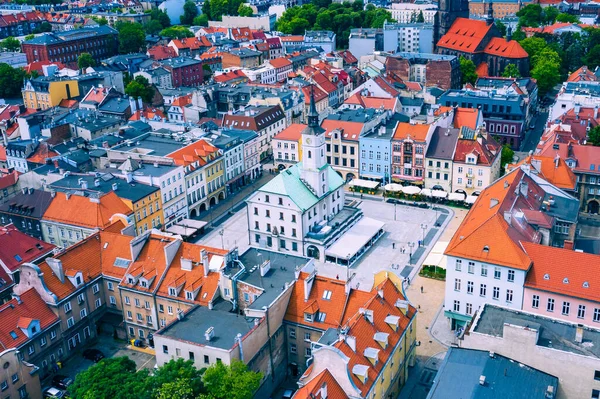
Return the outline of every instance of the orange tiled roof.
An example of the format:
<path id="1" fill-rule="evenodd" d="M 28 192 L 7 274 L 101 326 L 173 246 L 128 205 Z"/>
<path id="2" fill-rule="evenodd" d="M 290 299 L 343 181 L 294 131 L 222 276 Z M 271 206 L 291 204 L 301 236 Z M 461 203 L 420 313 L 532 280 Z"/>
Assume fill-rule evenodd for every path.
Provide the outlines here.
<path id="1" fill-rule="evenodd" d="M 596 75 L 591 71 L 589 70 L 587 66 L 582 66 L 568 77 L 567 81 L 571 82 L 588 81 L 597 81 L 598 79 Z"/>
<path id="2" fill-rule="evenodd" d="M 301 387 L 294 395 L 292 399 L 349 399 L 343 389 L 335 379 L 329 370 L 326 369 L 310 380 L 305 386 Z M 327 388 L 327 397 L 325 398 L 320 394 L 324 384 Z"/>
<path id="3" fill-rule="evenodd" d="M 304 124 L 293 123 L 285 129 L 273 137 L 274 140 L 282 140 L 298 142 L 300 140 L 302 133 L 308 126 Z"/>
<path id="4" fill-rule="evenodd" d="M 242 70 L 232 70 L 234 71 L 227 72 L 214 76 L 214 81 L 218 83 L 224 83 L 233 80 L 238 79 L 242 79 L 247 80 L 248 78 L 247 77 Z"/>
<path id="5" fill-rule="evenodd" d="M 356 122 L 342 121 L 336 120 L 326 119 L 322 121 L 321 127 L 325 129 L 325 133 L 326 137 L 330 138 L 334 130 L 338 130 L 341 131 L 342 137 L 343 140 L 354 141 L 358 141 L 364 127 L 364 123 Z"/>
<path id="6" fill-rule="evenodd" d="M 300 35 L 294 35 L 290 36 L 280 36 L 281 42 L 298 42 L 296 41 L 303 42 L 304 40 L 304 36 Z"/>
<path id="7" fill-rule="evenodd" d="M 480 112 L 478 109 L 464 108 L 454 108 L 454 119 L 453 123 L 455 128 L 459 129 L 463 127 L 467 127 L 474 130 L 478 128 L 477 124 L 479 119 Z"/>
<path id="8" fill-rule="evenodd" d="M 55 196 L 43 216 L 43 219 L 65 224 L 79 226 L 86 228 L 103 228 L 110 225 L 110 219 L 113 215 L 118 214 L 130 215 L 132 212 L 129 207 L 112 191 L 99 198 L 97 202 L 93 202 L 90 198 L 78 195 L 70 195 L 67 199 L 67 194 L 62 192 L 56 192 Z"/>
<path id="9" fill-rule="evenodd" d="M 292 62 L 287 59 L 283 57 L 279 57 L 271 60 L 268 62 L 275 68 L 279 68 L 290 67 L 292 66 Z"/>
<path id="10" fill-rule="evenodd" d="M 503 38 L 492 38 L 486 47 L 484 53 L 509 58 L 519 59 L 517 58 L 527 58 L 528 54 L 517 41 L 513 40 L 509 41 Z"/>
<path id="11" fill-rule="evenodd" d="M 199 37 L 178 39 L 174 39 L 170 42 L 178 49 L 184 49 L 197 50 L 201 48 L 207 47 L 211 47 L 212 45 L 208 39 L 204 36 Z"/>
<path id="12" fill-rule="evenodd" d="M 558 156 L 553 158 L 548 156 L 536 155 L 530 155 L 518 163 L 509 165 L 508 165 L 506 170 L 511 170 L 522 165 L 526 165 L 531 168 L 533 172 L 538 174 L 547 181 L 559 188 L 569 190 L 575 190 L 577 179 L 575 175 L 562 158 Z"/>
<path id="13" fill-rule="evenodd" d="M 306 105 L 310 104 L 310 97 L 312 91 L 313 93 L 315 103 L 319 103 L 322 100 L 327 98 L 328 97 L 327 93 L 326 93 L 317 86 L 312 84 L 302 87 L 301 89 L 304 95 L 304 101 Z M 293 86 L 292 89 L 294 88 Z"/>
<path id="14" fill-rule="evenodd" d="M 147 238 L 142 248 L 137 257 L 129 267 L 119 286 L 134 288 L 139 291 L 152 292 L 156 290 L 159 283 L 162 279 L 167 267 L 167 263 L 165 247 L 175 241 L 175 238 L 151 233 Z M 147 287 L 143 287 L 138 284 L 133 284 L 128 281 L 127 276 L 129 275 L 144 278 L 148 281 Z"/>
<path id="15" fill-rule="evenodd" d="M 192 102 L 192 96 L 193 95 L 189 94 L 188 95 L 180 96 L 174 99 L 171 104 L 173 106 L 184 107 Z"/>
<path id="16" fill-rule="evenodd" d="M 400 122 L 397 127 L 392 140 L 403 140 L 409 138 L 416 141 L 421 142 L 426 141 L 427 136 L 430 126 L 431 125 L 425 124 L 413 124 L 404 122 Z"/>
<path id="17" fill-rule="evenodd" d="M 359 105 L 365 109 L 383 109 L 392 111 L 396 108 L 397 98 L 394 97 L 390 98 L 370 96 L 363 96 L 359 91 L 352 96 L 347 99 L 344 103 L 346 104 Z"/>
<path id="18" fill-rule="evenodd" d="M 465 18 L 457 18 L 454 22 L 449 30 L 438 42 L 438 47 L 448 48 L 465 52 L 472 53 L 476 52 L 490 29 L 491 25 L 487 25 L 486 21 L 477 20 L 473 20 Z"/>
<path id="19" fill-rule="evenodd" d="M 476 139 L 465 139 L 459 136 L 454 156 L 454 162 L 465 163 L 467 154 L 476 154 L 476 161 L 478 165 L 486 165 L 491 166 L 495 161 L 498 156 L 500 156 L 501 151 L 501 147 L 492 137 L 488 135 L 487 138 L 482 137 L 480 133 L 476 133 Z"/>
<path id="20" fill-rule="evenodd" d="M 41 143 L 30 157 L 27 158 L 27 161 L 36 164 L 45 164 L 47 159 L 53 158 L 58 156 L 59 154 L 53 151 L 49 150 L 47 143 Z"/>
<path id="21" fill-rule="evenodd" d="M 532 260 L 533 264 L 527 275 L 525 286 L 531 288 L 596 302 L 600 302 L 600 256 L 566 249 L 546 246 L 532 243 L 524 242 L 523 246 L 525 251 Z M 587 288 L 583 284 L 587 282 Z"/>
<path id="22" fill-rule="evenodd" d="M 147 54 L 150 58 L 156 60 L 160 60 L 172 58 L 177 57 L 177 54 L 174 48 L 167 46 L 162 45 L 158 45 L 148 49 Z"/>
<path id="23" fill-rule="evenodd" d="M 488 77 L 489 75 L 489 66 L 487 62 L 481 62 L 477 67 L 475 71 L 478 77 Z"/>
<path id="24" fill-rule="evenodd" d="M 31 288 L 20 295 L 20 302 L 15 298 L 0 306 L 0 313 L 2 316 L 2 323 L 0 323 L 0 343 L 3 348 L 13 348 L 19 346 L 30 340 L 20 328 L 27 328 L 32 320 L 38 320 L 42 330 L 57 322 L 59 319 L 42 299 L 34 288 Z"/>
<path id="25" fill-rule="evenodd" d="M 0 145 L 0 160 L 2 161 L 6 161 L 6 147 L 5 147 L 2 145 Z"/>
<path id="26" fill-rule="evenodd" d="M 177 165 L 187 166 L 195 162 L 199 162 L 199 166 L 203 166 L 213 161 L 220 155 L 218 149 L 203 139 L 195 142 L 172 153 L 167 155 L 167 157 L 172 158 Z"/>
<path id="27" fill-rule="evenodd" d="M 149 120 L 154 120 L 157 118 L 159 119 L 166 118 L 165 114 L 159 109 L 153 108 L 145 108 L 145 109 L 141 111 L 139 110 L 135 111 L 129 119 L 129 121 L 135 121 L 140 120 L 142 116 Z"/>

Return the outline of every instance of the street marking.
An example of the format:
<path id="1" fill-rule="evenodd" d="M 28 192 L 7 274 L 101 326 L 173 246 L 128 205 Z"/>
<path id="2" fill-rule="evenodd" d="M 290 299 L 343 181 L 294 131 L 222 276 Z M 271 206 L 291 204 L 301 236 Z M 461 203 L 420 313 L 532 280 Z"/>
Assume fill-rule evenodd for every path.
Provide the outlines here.
<path id="1" fill-rule="evenodd" d="M 154 357 L 150 357 L 150 359 L 148 360 L 138 368 L 137 367 L 136 371 L 140 371 L 142 369 L 146 366 L 146 364 L 154 359 Z"/>

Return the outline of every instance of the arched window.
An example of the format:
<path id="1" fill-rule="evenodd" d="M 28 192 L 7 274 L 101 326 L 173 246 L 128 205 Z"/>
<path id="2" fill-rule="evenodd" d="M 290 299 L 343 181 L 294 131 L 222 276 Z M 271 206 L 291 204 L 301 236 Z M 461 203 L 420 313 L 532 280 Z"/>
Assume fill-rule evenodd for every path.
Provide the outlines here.
<path id="1" fill-rule="evenodd" d="M 311 159 L 312 158 L 312 154 L 311 151 L 308 151 L 308 158 Z"/>

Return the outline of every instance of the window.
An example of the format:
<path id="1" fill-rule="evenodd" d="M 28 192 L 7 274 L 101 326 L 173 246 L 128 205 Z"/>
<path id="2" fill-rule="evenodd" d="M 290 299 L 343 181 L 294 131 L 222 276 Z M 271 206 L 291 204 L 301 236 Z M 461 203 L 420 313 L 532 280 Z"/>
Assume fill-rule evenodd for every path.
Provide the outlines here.
<path id="1" fill-rule="evenodd" d="M 40 342 L 40 346 L 45 346 L 47 342 L 47 341 L 46 337 L 41 337 Z"/>
<path id="2" fill-rule="evenodd" d="M 499 267 L 495 267 L 494 272 L 494 278 L 496 279 L 500 279 L 501 277 L 501 268 Z"/>
<path id="3" fill-rule="evenodd" d="M 481 284 L 480 287 L 480 296 L 485 297 L 486 295 L 486 293 L 487 289 L 486 284 Z"/>
<path id="4" fill-rule="evenodd" d="M 168 347 L 165 345 L 163 345 L 163 352 L 164 354 L 168 354 L 169 352 Z"/>
<path id="5" fill-rule="evenodd" d="M 592 399 L 599 399 L 600 397 L 600 390 L 594 389 L 592 391 Z"/>
<path id="6" fill-rule="evenodd" d="M 143 315 L 141 313 L 137 313 L 136 316 L 137 317 L 137 321 L 142 322 L 143 320 Z"/>
<path id="7" fill-rule="evenodd" d="M 326 318 L 326 313 L 322 312 L 319 312 L 317 318 L 318 322 L 324 322 Z"/>
<path id="8" fill-rule="evenodd" d="M 107 282 L 107 286 L 108 290 L 112 291 L 114 290 L 113 283 L 111 282 Z"/>
<path id="9" fill-rule="evenodd" d="M 456 312 L 460 312 L 460 301 L 456 300 L 454 300 L 453 306 L 453 310 Z"/>
<path id="10" fill-rule="evenodd" d="M 265 195 L 265 202 L 267 203 L 271 202 L 270 201 L 269 195 Z"/>
<path id="11" fill-rule="evenodd" d="M 473 287 L 474 285 L 472 281 L 468 281 L 467 286 L 467 293 L 469 294 L 473 294 Z"/>
<path id="12" fill-rule="evenodd" d="M 461 279 L 455 279 L 454 290 L 456 291 L 460 291 L 461 289 Z"/>
<path id="13" fill-rule="evenodd" d="M 305 357 L 311 357 L 312 353 L 312 351 L 310 347 L 306 347 L 308 348 L 305 348 Z"/>
<path id="14" fill-rule="evenodd" d="M 483 277 L 487 277 L 487 266 L 482 264 L 481 267 L 481 276 Z"/>
<path id="15" fill-rule="evenodd" d="M 466 314 L 472 314 L 472 304 L 470 303 L 466 303 Z"/>
<path id="16" fill-rule="evenodd" d="M 132 312 L 128 310 L 127 313 L 127 318 L 131 320 L 132 318 Z"/>
<path id="17" fill-rule="evenodd" d="M 455 269 L 457 271 L 461 271 L 462 265 L 462 260 L 458 259 L 456 260 Z"/>
<path id="18" fill-rule="evenodd" d="M 506 302 L 511 303 L 513 300 L 513 290 L 508 289 L 506 292 Z"/>
<path id="19" fill-rule="evenodd" d="M 2 383 L 0 385 L 0 390 L 3 391 L 7 390 L 8 388 L 8 381 L 4 380 L 6 381 L 2 381 Z"/>
<path id="20" fill-rule="evenodd" d="M 577 317 L 582 319 L 585 318 L 586 306 L 584 305 L 579 305 L 578 308 L 578 312 Z"/>
<path id="21" fill-rule="evenodd" d="M 110 304 L 112 305 L 116 305 L 116 298 L 114 296 L 110 296 L 109 299 Z"/>
<path id="22" fill-rule="evenodd" d="M 595 369 L 594 378 L 595 380 L 600 381 L 600 371 L 596 370 Z"/>
<path id="23" fill-rule="evenodd" d="M 313 320 L 313 315 L 308 313 L 304 313 L 304 320 L 310 322 L 314 321 Z"/>
<path id="24" fill-rule="evenodd" d="M 289 334 L 290 338 L 296 338 L 296 330 L 292 328 L 289 329 Z"/>
<path id="25" fill-rule="evenodd" d="M 510 282 L 514 282 L 515 276 L 515 271 L 513 270 L 508 270 L 508 275 L 507 280 Z"/>
<path id="26" fill-rule="evenodd" d="M 311 334 L 309 332 L 305 332 L 304 336 L 304 340 L 306 341 L 310 341 L 311 339 Z"/>
<path id="27" fill-rule="evenodd" d="M 328 300 L 330 300 L 331 299 L 332 291 L 326 290 L 324 290 L 322 298 Z"/>
<path id="28" fill-rule="evenodd" d="M 593 321 L 596 322 L 600 322 L 600 308 L 595 308 L 594 310 L 593 317 Z"/>
<path id="29" fill-rule="evenodd" d="M 564 300 L 562 307 L 562 314 L 565 315 L 569 315 L 570 307 L 570 303 L 565 301 Z"/>
<path id="30" fill-rule="evenodd" d="M 469 274 L 473 274 L 474 272 L 475 263 L 473 262 L 468 262 L 468 272 Z"/>
<path id="31" fill-rule="evenodd" d="M 539 308 L 539 295 L 533 295 L 532 298 L 532 308 L 537 309 Z"/>
<path id="32" fill-rule="evenodd" d="M 51 340 L 55 339 L 57 335 L 55 331 L 54 330 L 50 332 L 50 336 Z"/>
<path id="33" fill-rule="evenodd" d="M 205 364 L 209 364 L 210 360 L 209 361 L 209 357 L 208 355 L 204 355 L 204 362 Z"/>
<path id="34" fill-rule="evenodd" d="M 99 285 L 97 284 L 96 283 L 93 287 L 93 293 L 96 294 L 99 292 Z"/>
<path id="35" fill-rule="evenodd" d="M 290 345 L 290 353 L 295 354 L 297 353 L 297 348 L 296 344 L 292 343 Z"/>
<path id="36" fill-rule="evenodd" d="M 84 294 L 79 294 L 77 297 L 78 303 L 80 304 L 84 302 Z"/>
<path id="37" fill-rule="evenodd" d="M 85 308 L 84 308 L 80 310 L 80 318 L 85 318 L 87 316 L 87 312 Z"/>
<path id="38" fill-rule="evenodd" d="M 499 295 L 500 291 L 499 287 L 493 287 L 493 298 L 494 300 L 498 300 L 499 299 Z"/>
<path id="39" fill-rule="evenodd" d="M 136 308 L 137 307 L 141 307 L 140 300 L 137 298 L 134 299 L 135 303 Z"/>
<path id="40" fill-rule="evenodd" d="M 17 382 L 18 380 L 19 382 L 19 378 L 18 373 L 14 373 L 16 374 L 13 374 L 11 379 L 12 379 L 13 384 Z"/>
<path id="41" fill-rule="evenodd" d="M 73 327 L 74 323 L 74 318 L 72 317 L 67 320 L 67 324 L 68 328 L 69 328 Z"/>
<path id="42" fill-rule="evenodd" d="M 547 302 L 547 311 L 549 312 L 553 312 L 554 310 L 554 299 L 550 298 L 549 298 Z"/>

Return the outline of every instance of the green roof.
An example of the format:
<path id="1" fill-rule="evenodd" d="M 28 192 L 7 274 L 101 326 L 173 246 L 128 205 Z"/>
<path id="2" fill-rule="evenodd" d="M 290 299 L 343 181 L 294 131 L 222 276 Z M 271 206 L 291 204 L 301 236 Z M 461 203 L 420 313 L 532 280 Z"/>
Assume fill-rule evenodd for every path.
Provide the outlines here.
<path id="1" fill-rule="evenodd" d="M 302 164 L 298 163 L 283 171 L 273 179 L 260 188 L 259 191 L 287 196 L 303 211 L 309 209 L 318 203 L 319 199 L 300 179 Z M 342 177 L 330 166 L 326 165 L 328 176 L 329 188 L 329 192 L 336 190 L 344 184 Z"/>

